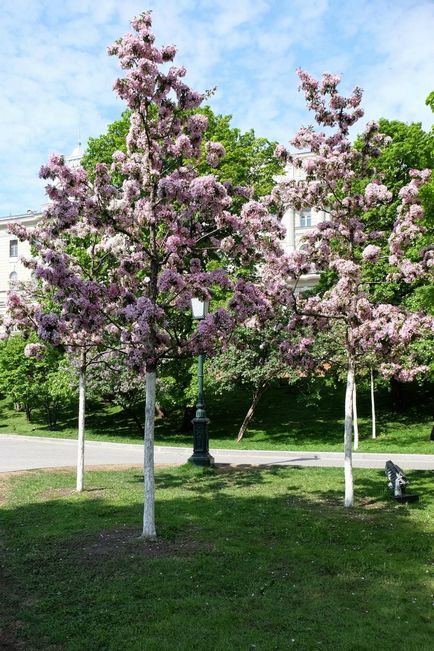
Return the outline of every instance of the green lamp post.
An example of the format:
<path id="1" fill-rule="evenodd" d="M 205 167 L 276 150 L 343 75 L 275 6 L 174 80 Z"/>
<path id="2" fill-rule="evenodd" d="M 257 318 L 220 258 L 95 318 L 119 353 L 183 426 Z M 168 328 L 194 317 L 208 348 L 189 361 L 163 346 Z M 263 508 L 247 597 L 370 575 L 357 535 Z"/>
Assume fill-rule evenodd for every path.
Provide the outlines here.
<path id="1" fill-rule="evenodd" d="M 207 417 L 205 408 L 203 390 L 203 374 L 205 355 L 204 353 L 200 353 L 198 357 L 198 397 L 196 407 L 196 414 L 192 421 L 193 427 L 193 453 L 189 460 L 189 462 L 199 466 L 210 466 L 214 465 L 214 459 L 209 452 L 209 446 L 208 425 L 210 421 Z M 198 321 L 203 319 L 208 315 L 209 300 L 204 300 L 197 298 L 192 298 L 191 300 L 193 319 Z"/>

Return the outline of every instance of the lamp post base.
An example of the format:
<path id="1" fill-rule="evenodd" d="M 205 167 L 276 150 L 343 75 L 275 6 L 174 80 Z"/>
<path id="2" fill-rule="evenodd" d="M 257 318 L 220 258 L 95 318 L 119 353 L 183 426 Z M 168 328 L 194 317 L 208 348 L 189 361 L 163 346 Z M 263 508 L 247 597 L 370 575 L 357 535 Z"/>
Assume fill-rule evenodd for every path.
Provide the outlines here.
<path id="1" fill-rule="evenodd" d="M 205 467 L 214 465 L 214 458 L 209 454 L 208 439 L 208 425 L 210 421 L 207 417 L 197 416 L 192 420 L 193 428 L 194 444 L 192 456 L 187 461 L 196 465 Z"/>
<path id="2" fill-rule="evenodd" d="M 198 466 L 205 467 L 210 467 L 214 466 L 214 459 L 208 451 L 207 453 L 194 453 L 188 460 L 188 462 Z"/>

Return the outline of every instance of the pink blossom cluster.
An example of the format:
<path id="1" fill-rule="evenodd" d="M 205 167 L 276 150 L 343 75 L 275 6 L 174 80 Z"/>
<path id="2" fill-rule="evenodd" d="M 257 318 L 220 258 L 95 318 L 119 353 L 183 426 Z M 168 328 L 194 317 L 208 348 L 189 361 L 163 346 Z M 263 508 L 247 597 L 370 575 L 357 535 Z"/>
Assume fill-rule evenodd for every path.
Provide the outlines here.
<path id="1" fill-rule="evenodd" d="M 224 147 L 218 142 L 210 141 L 206 143 L 206 160 L 208 164 L 212 167 L 218 167 L 221 161 L 224 157 L 226 153 Z"/>
<path id="2" fill-rule="evenodd" d="M 297 71 L 300 81 L 300 89 L 303 90 L 308 108 L 314 112 L 317 123 L 326 126 L 333 127 L 338 124 L 343 133 L 348 133 L 348 128 L 358 120 L 364 113 L 360 106 L 362 95 L 361 89 L 357 87 L 353 90 L 353 94 L 348 98 L 340 95 L 337 90 L 340 82 L 340 76 L 327 73 L 323 73 L 321 84 L 305 71 L 298 69 Z"/>
<path id="3" fill-rule="evenodd" d="M 425 231 L 422 221 L 424 212 L 419 195 L 420 188 L 430 180 L 432 171 L 428 169 L 424 170 L 410 170 L 411 181 L 399 191 L 401 202 L 397 212 L 397 218 L 388 241 L 390 249 L 389 263 L 397 268 L 391 273 L 389 278 L 395 280 L 401 279 L 408 283 L 410 283 L 419 278 L 426 272 L 431 272 L 431 265 L 427 264 L 428 259 L 424 258 L 420 263 L 409 260 L 404 252 L 421 237 Z"/>
<path id="4" fill-rule="evenodd" d="M 365 201 L 366 206 L 370 208 L 378 205 L 379 204 L 386 203 L 390 202 L 392 198 L 392 194 L 385 185 L 378 183 L 368 183 L 365 189 L 364 195 Z"/>
<path id="5" fill-rule="evenodd" d="M 413 381 L 419 377 L 423 377 L 427 372 L 429 368 L 425 365 L 415 365 L 403 367 L 400 363 L 392 363 L 382 363 L 379 368 L 380 373 L 384 378 L 388 379 L 393 377 L 401 382 L 409 382 Z"/>
<path id="6" fill-rule="evenodd" d="M 381 254 L 381 248 L 378 246 L 370 244 L 364 248 L 362 252 L 362 256 L 363 260 L 375 263 L 377 262 Z"/>
<path id="7" fill-rule="evenodd" d="M 25 346 L 24 351 L 24 355 L 29 358 L 32 357 L 38 360 L 43 359 L 46 349 L 42 344 L 36 343 L 30 343 Z"/>

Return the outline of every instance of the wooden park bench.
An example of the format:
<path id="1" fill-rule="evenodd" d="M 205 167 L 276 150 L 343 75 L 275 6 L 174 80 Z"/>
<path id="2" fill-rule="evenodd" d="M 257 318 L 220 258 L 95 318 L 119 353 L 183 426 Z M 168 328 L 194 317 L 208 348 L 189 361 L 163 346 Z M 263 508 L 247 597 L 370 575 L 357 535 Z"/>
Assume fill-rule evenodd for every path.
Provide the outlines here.
<path id="1" fill-rule="evenodd" d="M 388 487 L 393 491 L 394 497 L 398 502 L 414 502 L 419 500 L 419 496 L 415 494 L 405 493 L 405 488 L 409 483 L 404 471 L 390 460 L 385 463 L 385 473 L 388 479 Z"/>

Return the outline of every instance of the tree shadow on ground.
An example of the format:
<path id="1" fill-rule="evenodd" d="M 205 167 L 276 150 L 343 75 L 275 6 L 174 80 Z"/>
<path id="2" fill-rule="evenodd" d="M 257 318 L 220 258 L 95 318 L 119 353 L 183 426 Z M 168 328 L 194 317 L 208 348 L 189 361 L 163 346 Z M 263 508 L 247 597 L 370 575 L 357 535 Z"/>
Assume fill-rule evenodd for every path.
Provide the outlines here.
<path id="1" fill-rule="evenodd" d="M 89 473 L 91 482 L 98 484 L 98 493 L 89 491 L 78 497 L 72 490 L 53 499 L 47 491 L 61 488 L 60 480 L 48 487 L 34 474 L 31 503 L 21 503 L 5 512 L 2 555 L 5 574 L 0 584 L 8 599 L 2 600 L 7 631 L 15 630 L 15 648 L 74 651 L 85 648 L 108 651 L 153 649 L 210 649 L 217 649 L 287 649 L 294 638 L 300 650 L 324 649 L 346 651 L 375 649 L 379 639 L 383 650 L 394 651 L 406 635 L 406 650 L 429 648 L 432 622 L 432 601 L 426 573 L 432 549 L 432 533 L 417 516 L 421 508 L 432 507 L 432 473 L 412 473 L 412 486 L 427 493 L 427 503 L 397 508 L 384 493 L 385 477 L 379 472 L 357 472 L 357 492 L 366 500 L 385 498 L 373 507 L 362 504 L 344 511 L 336 469 L 276 468 L 271 469 L 207 471 L 166 469 L 157 474 L 157 519 L 160 535 L 156 544 L 139 539 L 143 491 L 134 473 Z M 198 613 L 206 614 L 206 637 L 198 636 Z"/>

